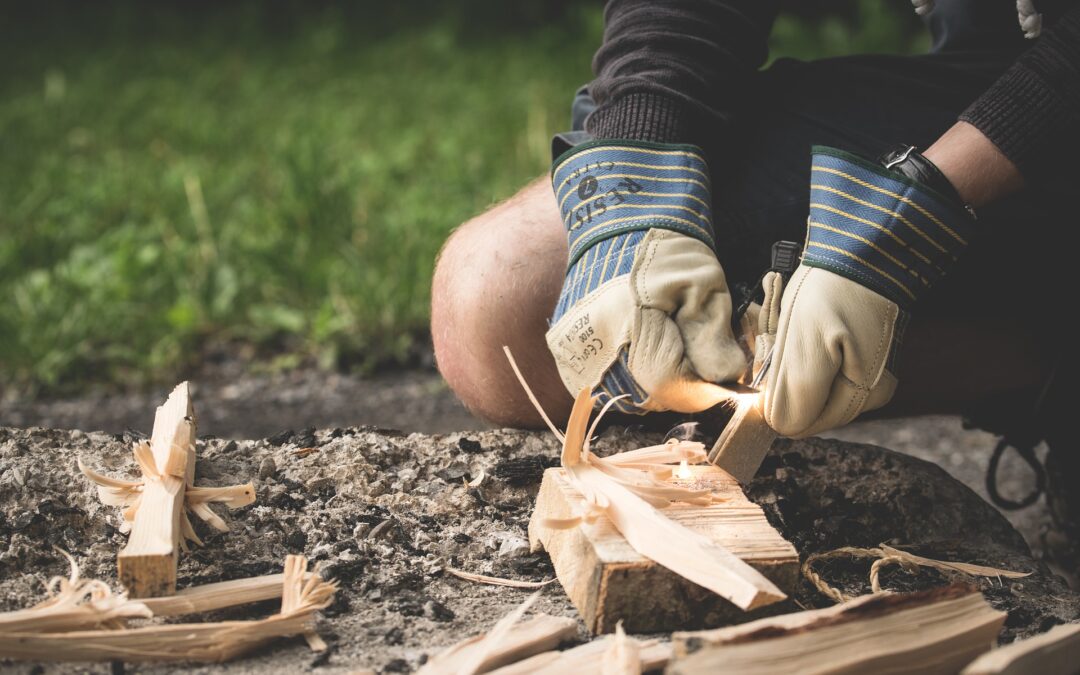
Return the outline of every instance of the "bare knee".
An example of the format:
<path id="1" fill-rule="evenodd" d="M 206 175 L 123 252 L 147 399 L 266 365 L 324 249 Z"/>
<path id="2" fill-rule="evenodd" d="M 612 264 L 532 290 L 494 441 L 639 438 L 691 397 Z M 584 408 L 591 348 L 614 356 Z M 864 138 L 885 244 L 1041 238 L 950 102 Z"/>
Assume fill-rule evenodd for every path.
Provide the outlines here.
<path id="1" fill-rule="evenodd" d="M 554 307 L 562 282 L 567 255 L 565 237 L 547 180 L 539 180 L 525 187 L 515 196 L 461 226 L 446 242 L 436 263 L 432 292 L 432 336 L 439 370 L 455 393 L 472 412 L 496 424 L 535 427 L 543 424 L 516 379 L 501 349 L 508 345 L 529 384 L 550 416 L 559 421 L 566 417 L 571 401 L 561 382 L 545 342 L 546 321 Z"/>

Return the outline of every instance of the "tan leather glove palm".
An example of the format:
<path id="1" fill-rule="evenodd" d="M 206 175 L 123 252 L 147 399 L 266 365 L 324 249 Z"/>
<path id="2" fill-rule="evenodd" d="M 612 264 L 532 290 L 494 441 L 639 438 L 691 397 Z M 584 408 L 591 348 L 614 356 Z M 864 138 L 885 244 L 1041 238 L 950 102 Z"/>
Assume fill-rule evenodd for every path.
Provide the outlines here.
<path id="1" fill-rule="evenodd" d="M 702 152 L 696 147 L 607 140 L 576 146 L 554 162 L 552 184 L 567 230 L 570 255 L 567 274 L 546 338 L 564 384 L 572 394 L 588 388 L 596 394 L 601 405 L 618 396 L 617 409 L 633 413 L 670 410 L 693 412 L 708 408 L 725 398 L 725 391 L 713 383 L 736 379 L 745 367 L 745 356 L 735 341 L 730 325 L 732 307 L 725 276 L 713 249 L 708 170 Z"/>
<path id="2" fill-rule="evenodd" d="M 802 262 L 784 291 L 775 347 L 765 392 L 765 419 L 780 435 L 804 437 L 846 424 L 865 411 L 882 407 L 892 398 L 897 386 L 894 365 L 908 315 L 917 300 L 951 267 L 973 233 L 973 222 L 956 199 L 951 199 L 908 176 L 833 148 L 814 148 L 807 241 Z"/>
<path id="3" fill-rule="evenodd" d="M 765 420 L 780 434 L 791 437 L 811 436 L 852 421 L 862 412 L 879 408 L 890 400 L 897 386 L 897 379 L 887 366 L 899 333 L 900 311 L 896 304 L 852 281 L 828 271 L 803 265 L 794 274 L 783 297 L 773 356 L 765 391 Z"/>
<path id="4" fill-rule="evenodd" d="M 700 241 L 669 230 L 651 229 L 638 246 L 630 273 L 607 282 L 578 302 L 550 328 L 546 337 L 568 391 L 598 388 L 610 395 L 626 391 L 632 395 L 634 405 L 642 410 L 694 412 L 709 408 L 729 396 L 724 390 L 710 383 L 735 380 L 747 366 L 745 357 L 730 329 L 731 302 L 724 273 L 712 251 Z"/>

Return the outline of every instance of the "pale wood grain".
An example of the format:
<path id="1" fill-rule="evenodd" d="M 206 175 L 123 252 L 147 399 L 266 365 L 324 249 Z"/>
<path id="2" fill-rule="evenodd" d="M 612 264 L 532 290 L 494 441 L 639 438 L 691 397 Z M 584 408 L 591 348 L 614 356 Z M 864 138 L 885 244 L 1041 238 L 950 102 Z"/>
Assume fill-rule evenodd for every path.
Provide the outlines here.
<path id="1" fill-rule="evenodd" d="M 555 529 L 543 526 L 544 519 L 567 519 L 585 510 L 585 498 L 571 486 L 563 468 L 546 470 L 529 527 L 530 542 L 534 550 L 544 548 L 550 554 L 559 580 L 591 632 L 611 632 L 620 618 L 629 632 L 636 633 L 718 625 L 744 614 L 734 605 L 638 553 L 607 517 L 601 517 L 592 524 L 566 529 Z M 727 550 L 767 577 L 781 590 L 792 590 L 798 577 L 798 553 L 768 522 L 761 508 L 748 500 L 736 481 L 725 472 L 711 466 L 692 466 L 693 480 L 672 482 L 685 487 L 710 489 L 721 501 L 705 507 L 676 503 L 663 510 L 665 516 Z"/>
<path id="2" fill-rule="evenodd" d="M 1056 626 L 1046 633 L 1000 647 L 982 655 L 963 670 L 961 675 L 1025 675 L 1032 672 L 1041 675 L 1073 675 L 1080 671 L 1080 624 L 1073 623 Z"/>
<path id="3" fill-rule="evenodd" d="M 866 596 L 831 608 L 794 613 L 712 631 L 680 632 L 673 634 L 673 658 L 666 672 L 673 675 L 692 675 L 720 672 L 735 672 L 751 675 L 795 672 L 809 674 L 840 673 L 914 673 L 934 675 L 952 675 L 993 645 L 1007 615 L 992 608 L 977 591 L 944 589 L 945 594 L 883 594 Z"/>
<path id="4" fill-rule="evenodd" d="M 478 649 L 485 650 L 482 661 L 475 672 L 483 673 L 557 647 L 560 642 L 571 638 L 577 633 L 577 623 L 572 619 L 541 614 L 511 626 L 493 650 L 483 643 L 486 635 L 482 634 L 461 641 L 432 657 L 418 672 L 422 675 L 455 675 L 466 668 L 470 668 Z"/>
<path id="5" fill-rule="evenodd" d="M 741 483 L 745 484 L 752 480 L 773 442 L 779 435 L 766 423 L 761 406 L 761 397 L 757 395 L 744 395 L 738 398 L 735 413 L 724 429 L 709 453 L 709 462 L 725 470 Z"/>
<path id="6" fill-rule="evenodd" d="M 118 556 L 118 574 L 130 597 L 137 598 L 172 595 L 176 588 L 177 550 L 180 542 L 185 488 L 191 484 L 194 474 L 196 427 L 188 383 L 182 381 L 172 392 L 164 404 L 157 409 L 150 447 L 158 476 L 144 475 L 144 486 L 127 544 Z"/>

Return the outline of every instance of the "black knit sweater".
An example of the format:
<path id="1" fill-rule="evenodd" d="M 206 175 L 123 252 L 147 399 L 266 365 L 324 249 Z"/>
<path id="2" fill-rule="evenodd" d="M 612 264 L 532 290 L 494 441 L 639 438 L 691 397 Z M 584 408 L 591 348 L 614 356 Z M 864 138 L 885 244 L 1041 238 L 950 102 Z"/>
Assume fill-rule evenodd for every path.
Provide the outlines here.
<path id="1" fill-rule="evenodd" d="M 743 85 L 766 60 L 768 34 L 777 9 L 775 0 L 611 0 L 606 7 L 604 41 L 593 62 L 596 78 L 589 89 L 599 108 L 586 121 L 586 129 L 598 138 L 627 138 L 665 142 L 706 143 L 719 127 L 735 134 L 740 111 L 737 93 L 748 89 Z M 1080 5 L 1058 1 L 1064 7 L 1049 17 L 1042 33 L 992 87 L 970 105 L 959 117 L 982 131 L 1023 173 L 1030 183 L 1080 151 Z"/>

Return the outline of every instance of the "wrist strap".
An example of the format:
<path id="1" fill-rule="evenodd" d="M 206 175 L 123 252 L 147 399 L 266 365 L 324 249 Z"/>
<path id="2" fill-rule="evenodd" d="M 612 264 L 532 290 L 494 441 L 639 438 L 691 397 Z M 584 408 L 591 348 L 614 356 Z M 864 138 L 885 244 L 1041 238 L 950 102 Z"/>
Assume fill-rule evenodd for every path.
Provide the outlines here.
<path id="1" fill-rule="evenodd" d="M 879 157 L 879 161 L 886 169 L 897 172 L 934 190 L 944 197 L 953 201 L 964 209 L 973 220 L 977 219 L 977 215 L 973 207 L 963 201 L 953 185 L 934 163 L 919 152 L 915 146 L 902 144 Z"/>

